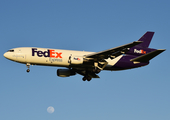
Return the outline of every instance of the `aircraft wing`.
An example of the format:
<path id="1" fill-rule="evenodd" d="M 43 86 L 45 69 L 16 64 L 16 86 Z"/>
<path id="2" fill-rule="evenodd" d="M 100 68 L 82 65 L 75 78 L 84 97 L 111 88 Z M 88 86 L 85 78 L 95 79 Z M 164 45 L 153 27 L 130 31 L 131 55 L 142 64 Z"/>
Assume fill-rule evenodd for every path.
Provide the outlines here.
<path id="1" fill-rule="evenodd" d="M 123 54 L 129 50 L 129 48 L 130 48 L 139 44 L 143 42 L 141 41 L 135 41 L 133 42 L 128 44 L 113 48 L 103 51 L 91 54 L 85 55 L 85 58 L 90 58 L 94 60 L 95 61 L 100 61 L 101 60 L 110 58 L 113 59 L 118 56 Z"/>

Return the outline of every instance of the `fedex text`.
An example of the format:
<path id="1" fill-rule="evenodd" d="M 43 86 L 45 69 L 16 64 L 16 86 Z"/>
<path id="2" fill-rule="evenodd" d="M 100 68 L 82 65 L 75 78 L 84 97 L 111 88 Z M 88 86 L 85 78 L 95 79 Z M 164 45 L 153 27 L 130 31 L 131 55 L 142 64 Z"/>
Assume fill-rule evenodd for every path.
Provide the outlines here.
<path id="1" fill-rule="evenodd" d="M 62 56 L 62 52 L 57 52 L 54 50 L 48 49 L 50 50 L 45 51 L 37 50 L 37 48 L 32 48 L 32 56 L 38 55 L 36 56 L 41 57 L 45 57 L 58 58 L 62 58 L 61 54 Z"/>
<path id="2" fill-rule="evenodd" d="M 134 53 L 145 54 L 146 54 L 146 51 L 142 50 L 140 50 L 134 49 Z"/>

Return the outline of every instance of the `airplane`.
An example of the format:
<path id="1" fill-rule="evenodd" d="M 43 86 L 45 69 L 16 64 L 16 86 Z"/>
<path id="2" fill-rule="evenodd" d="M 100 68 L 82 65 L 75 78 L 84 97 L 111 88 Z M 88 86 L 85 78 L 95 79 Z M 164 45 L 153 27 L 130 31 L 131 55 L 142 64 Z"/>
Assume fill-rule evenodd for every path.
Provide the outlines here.
<path id="1" fill-rule="evenodd" d="M 27 72 L 30 72 L 30 65 L 56 66 L 57 67 L 65 67 L 65 69 L 58 69 L 56 74 L 60 77 L 67 77 L 72 76 L 77 74 L 77 73 L 83 76 L 82 80 L 85 81 L 89 81 L 93 78 L 100 78 L 97 74 L 104 70 L 116 71 L 121 70 L 125 70 L 129 69 L 136 68 L 148 65 L 151 59 L 163 52 L 166 49 L 156 49 L 148 48 L 154 34 L 154 32 L 147 31 L 138 41 L 137 41 L 117 47 L 106 50 L 99 52 L 76 51 L 71 50 L 53 49 L 48 48 L 28 47 L 22 47 L 11 49 L 4 53 L 4 57 L 10 60 L 20 63 L 26 64 L 27 68 Z"/>

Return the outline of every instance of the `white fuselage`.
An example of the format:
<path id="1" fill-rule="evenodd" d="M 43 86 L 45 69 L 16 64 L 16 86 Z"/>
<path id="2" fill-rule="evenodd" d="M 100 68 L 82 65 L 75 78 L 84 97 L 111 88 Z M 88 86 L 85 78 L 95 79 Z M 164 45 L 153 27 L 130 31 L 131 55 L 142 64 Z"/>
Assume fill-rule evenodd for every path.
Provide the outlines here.
<path id="1" fill-rule="evenodd" d="M 75 61 L 77 62 L 76 64 L 80 66 L 78 62 L 80 62 L 80 64 L 83 59 L 83 56 L 86 55 L 94 53 L 94 52 L 76 51 L 71 50 L 53 49 L 44 48 L 30 47 L 19 47 L 21 48 L 17 48 L 11 49 L 14 51 L 9 51 L 4 54 L 5 57 L 13 61 L 20 62 L 18 63 L 23 63 L 35 65 L 39 65 L 54 66 L 68 67 L 70 66 L 70 62 L 68 62 L 72 59 L 76 59 Z M 120 56 L 112 60 L 110 58 L 106 60 L 108 63 L 108 65 L 104 68 L 107 70 L 111 70 L 111 67 L 115 65 L 122 57 L 122 55 L 120 55 Z"/>
<path id="2" fill-rule="evenodd" d="M 83 76 L 83 81 L 88 80 L 86 81 L 90 81 L 92 78 L 100 78 L 97 74 L 102 70 L 109 70 L 113 71 L 124 70 L 141 67 L 144 66 L 148 65 L 150 60 L 164 51 L 166 50 L 164 49 L 156 49 L 148 48 L 148 47 L 153 36 L 154 32 L 147 32 L 137 41 L 136 41 L 123 45 L 102 51 L 98 52 L 75 51 L 71 50 L 53 49 L 47 48 L 27 47 L 23 47 L 11 49 L 7 51 L 4 55 L 4 57 L 10 60 L 21 63 L 26 64 L 27 68 L 27 72 L 30 72 L 30 65 L 38 65 L 51 66 L 68 67 L 66 68 L 57 70 L 57 75 L 60 77 L 67 77 L 72 76 L 78 73 L 79 74 Z"/>

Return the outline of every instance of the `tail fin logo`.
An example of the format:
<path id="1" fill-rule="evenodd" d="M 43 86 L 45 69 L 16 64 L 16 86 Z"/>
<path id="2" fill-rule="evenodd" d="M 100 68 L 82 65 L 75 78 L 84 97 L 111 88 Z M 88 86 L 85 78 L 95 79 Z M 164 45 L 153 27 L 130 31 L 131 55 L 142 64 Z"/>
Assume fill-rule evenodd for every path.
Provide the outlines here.
<path id="1" fill-rule="evenodd" d="M 146 51 L 142 50 L 140 50 L 134 49 L 134 53 L 142 54 L 146 54 Z"/>

